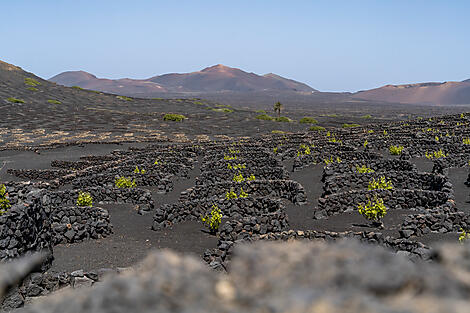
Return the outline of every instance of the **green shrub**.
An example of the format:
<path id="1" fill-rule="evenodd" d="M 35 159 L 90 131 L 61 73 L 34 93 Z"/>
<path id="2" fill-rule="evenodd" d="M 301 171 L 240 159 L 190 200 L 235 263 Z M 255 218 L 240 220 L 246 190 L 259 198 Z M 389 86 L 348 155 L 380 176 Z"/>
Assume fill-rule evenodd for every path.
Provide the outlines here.
<path id="1" fill-rule="evenodd" d="M 358 210 L 360 214 L 368 220 L 375 221 L 379 221 L 385 216 L 387 212 L 387 208 L 385 207 L 383 199 L 378 197 L 375 194 L 373 201 L 369 199 L 367 203 L 362 203 L 358 204 Z"/>
<path id="2" fill-rule="evenodd" d="M 146 170 L 144 169 L 139 169 L 137 165 L 134 170 L 134 173 L 137 174 L 145 174 L 146 172 Z M 153 163 L 155 164 L 153 165 L 158 165 L 158 162 L 157 164 Z"/>
<path id="3" fill-rule="evenodd" d="M 88 192 L 86 192 L 80 191 L 76 202 L 77 206 L 86 207 L 90 207 L 92 206 L 93 200 L 91 194 Z"/>
<path id="4" fill-rule="evenodd" d="M 347 128 L 360 127 L 360 125 L 358 124 L 353 124 L 355 123 L 350 124 L 346 123 L 342 125 L 343 128 Z"/>
<path id="5" fill-rule="evenodd" d="M 245 180 L 242 174 L 239 171 L 238 176 L 236 173 L 233 177 L 232 181 L 239 183 L 245 181 Z"/>
<path id="6" fill-rule="evenodd" d="M 373 117 L 369 114 L 368 114 L 366 115 L 361 116 L 361 118 L 365 119 L 369 119 Z"/>
<path id="7" fill-rule="evenodd" d="M 217 205 L 213 204 L 212 209 L 210 215 L 201 216 L 201 219 L 205 226 L 209 229 L 212 234 L 216 234 L 218 230 L 221 223 L 221 219 L 222 215 L 220 210 Z"/>
<path id="8" fill-rule="evenodd" d="M 426 151 L 425 153 L 425 157 L 431 160 L 436 159 L 445 158 L 447 156 L 442 150 L 442 149 L 437 150 L 439 151 L 434 151 L 429 153 L 429 152 Z"/>
<path id="9" fill-rule="evenodd" d="M 375 178 L 372 178 L 368 185 L 368 190 L 376 190 L 380 189 L 385 190 L 393 189 L 393 186 L 391 180 L 386 180 L 385 176 L 381 176 L 378 180 L 375 180 Z"/>
<path id="10" fill-rule="evenodd" d="M 325 131 L 326 129 L 324 127 L 315 125 L 316 126 L 311 126 L 309 129 L 309 131 Z"/>
<path id="11" fill-rule="evenodd" d="M 32 87 L 36 87 L 37 86 L 42 84 L 38 81 L 32 78 L 25 78 L 24 81 L 25 84 Z"/>
<path id="12" fill-rule="evenodd" d="M 48 103 L 55 104 L 61 104 L 61 102 L 57 100 L 54 100 L 50 99 L 46 101 L 48 101 Z"/>
<path id="13" fill-rule="evenodd" d="M 174 121 L 179 122 L 183 121 L 186 117 L 184 115 L 178 114 L 165 114 L 163 118 L 163 120 L 168 121 Z"/>
<path id="14" fill-rule="evenodd" d="M 259 113 L 266 114 L 266 111 L 264 110 L 258 110 L 254 112 Z"/>
<path id="15" fill-rule="evenodd" d="M 462 140 L 464 145 L 470 145 L 470 138 L 466 137 L 467 138 L 463 138 L 463 140 Z"/>
<path id="16" fill-rule="evenodd" d="M 25 101 L 21 99 L 18 99 L 13 97 L 9 97 L 8 99 L 7 97 L 7 101 L 11 102 L 12 103 L 25 103 Z"/>
<path id="17" fill-rule="evenodd" d="M 274 118 L 266 114 L 261 114 L 257 116 L 256 115 L 256 119 L 271 121 L 275 119 Z"/>
<path id="18" fill-rule="evenodd" d="M 462 243 L 469 239 L 470 238 L 470 234 L 465 230 L 462 228 L 460 228 L 461 233 L 460 234 L 458 239 L 460 243 Z"/>
<path id="19" fill-rule="evenodd" d="M 134 99 L 124 96 L 117 96 L 116 98 L 120 100 L 131 101 Z"/>
<path id="20" fill-rule="evenodd" d="M 391 145 L 389 148 L 389 150 L 390 154 L 395 155 L 400 155 L 402 152 L 404 148 L 403 146 L 397 146 Z"/>
<path id="21" fill-rule="evenodd" d="M 304 118 L 300 119 L 299 123 L 315 124 L 319 122 L 315 119 L 311 117 L 302 117 Z"/>
<path id="22" fill-rule="evenodd" d="M 9 199 L 7 198 L 8 194 L 6 191 L 6 187 L 3 183 L 0 187 L 0 215 L 4 214 L 11 206 Z"/>
<path id="23" fill-rule="evenodd" d="M 367 173 L 372 173 L 376 172 L 374 170 L 370 168 L 365 165 L 360 166 L 356 165 L 356 169 L 357 173 L 362 173 L 360 174 Z"/>
<path id="24" fill-rule="evenodd" d="M 279 122 L 292 122 L 292 120 L 287 117 L 281 116 L 274 119 L 276 120 L 274 121 Z"/>
<path id="25" fill-rule="evenodd" d="M 226 193 L 225 199 L 226 198 L 228 200 L 235 199 L 239 198 L 238 197 L 236 193 L 234 191 L 232 187 L 229 192 L 228 190 Z"/>
<path id="26" fill-rule="evenodd" d="M 115 187 L 120 188 L 132 188 L 136 187 L 135 179 L 128 178 L 126 177 L 122 176 L 115 179 Z"/>
<path id="27" fill-rule="evenodd" d="M 81 87 L 77 86 L 74 86 L 70 87 L 78 90 L 85 90 Z"/>
<path id="28" fill-rule="evenodd" d="M 27 89 L 31 91 L 38 91 L 38 89 L 34 87 L 28 87 Z"/>
<path id="29" fill-rule="evenodd" d="M 285 134 L 286 132 L 285 131 L 277 130 L 272 130 L 271 133 L 276 134 Z"/>
<path id="30" fill-rule="evenodd" d="M 251 174 L 247 179 L 248 181 L 252 181 L 256 180 L 255 175 Z"/>

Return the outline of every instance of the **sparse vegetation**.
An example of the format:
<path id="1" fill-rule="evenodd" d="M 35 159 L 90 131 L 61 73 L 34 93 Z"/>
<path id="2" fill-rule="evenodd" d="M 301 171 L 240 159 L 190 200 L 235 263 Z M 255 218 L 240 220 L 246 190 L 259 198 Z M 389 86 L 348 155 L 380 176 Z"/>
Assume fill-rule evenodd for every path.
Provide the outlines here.
<path id="1" fill-rule="evenodd" d="M 426 150 L 425 155 L 426 158 L 431 160 L 436 159 L 445 158 L 447 155 L 441 150 L 443 149 L 439 149 L 438 151 L 427 152 Z"/>
<path id="2" fill-rule="evenodd" d="M 458 239 L 460 243 L 464 243 L 466 241 L 470 238 L 470 234 L 465 230 L 462 228 L 460 228 L 461 233 L 460 234 Z"/>
<path id="3" fill-rule="evenodd" d="M 266 114 L 266 111 L 264 110 L 256 110 L 255 113 L 259 113 Z"/>
<path id="4" fill-rule="evenodd" d="M 359 203 L 358 206 L 358 210 L 361 215 L 368 220 L 376 222 L 380 222 L 381 219 L 385 216 L 387 212 L 387 208 L 384 204 L 384 200 L 376 195 L 374 195 L 374 200 L 368 199 L 367 203 Z"/>
<path id="5" fill-rule="evenodd" d="M 385 176 L 379 176 L 381 177 L 377 179 L 379 180 L 375 180 L 375 178 L 372 178 L 368 185 L 368 190 L 376 190 L 380 189 L 385 190 L 393 189 L 393 186 L 391 180 L 386 180 Z"/>
<path id="6" fill-rule="evenodd" d="M 54 104 L 61 104 L 61 102 L 57 100 L 50 99 L 46 101 L 49 103 Z"/>
<path id="7" fill-rule="evenodd" d="M 350 124 L 346 123 L 341 126 L 344 128 L 348 128 L 359 127 L 362 125 L 352 123 Z"/>
<path id="8" fill-rule="evenodd" d="M 11 206 L 10 202 L 8 198 L 8 194 L 6 191 L 6 187 L 3 183 L 0 187 L 0 215 L 5 214 L 7 211 Z"/>
<path id="9" fill-rule="evenodd" d="M 362 174 L 368 173 L 372 173 L 376 172 L 374 170 L 370 168 L 365 165 L 360 166 L 356 165 L 356 172 Z"/>
<path id="10" fill-rule="evenodd" d="M 266 114 L 261 114 L 257 116 L 256 115 L 256 119 L 263 120 L 271 121 L 275 119 L 274 118 Z"/>
<path id="11" fill-rule="evenodd" d="M 373 117 L 369 114 L 361 116 L 361 118 L 366 119 L 370 119 Z"/>
<path id="12" fill-rule="evenodd" d="M 93 203 L 93 199 L 90 193 L 88 192 L 86 192 L 80 191 L 76 202 L 77 206 L 84 207 L 91 207 Z"/>
<path id="13" fill-rule="evenodd" d="M 36 87 L 41 84 L 40 82 L 32 78 L 25 78 L 24 81 L 25 84 L 32 87 Z"/>
<path id="14" fill-rule="evenodd" d="M 309 131 L 326 131 L 326 129 L 325 128 L 321 126 L 315 125 L 316 126 L 311 126 L 309 129 Z"/>
<path id="15" fill-rule="evenodd" d="M 391 155 L 401 155 L 402 151 L 403 151 L 404 147 L 400 145 L 401 146 L 396 146 L 392 145 L 389 147 L 389 151 Z"/>
<path id="16" fill-rule="evenodd" d="M 165 114 L 163 118 L 163 120 L 168 121 L 174 121 L 179 122 L 183 121 L 186 117 L 184 115 L 178 114 Z"/>
<path id="17" fill-rule="evenodd" d="M 28 87 L 27 89 L 31 91 L 38 91 L 38 89 L 34 87 Z"/>
<path id="18" fill-rule="evenodd" d="M 134 100 L 132 98 L 124 96 L 117 96 L 116 98 L 120 100 L 130 101 Z"/>
<path id="19" fill-rule="evenodd" d="M 313 124 L 317 124 L 318 122 L 317 120 L 312 117 L 303 117 L 303 118 L 299 120 L 299 123 Z"/>
<path id="20" fill-rule="evenodd" d="M 287 117 L 283 116 L 275 118 L 275 121 L 278 122 L 292 122 L 292 120 Z"/>
<path id="21" fill-rule="evenodd" d="M 212 204 L 212 209 L 209 215 L 201 216 L 201 219 L 205 226 L 209 229 L 212 234 L 216 234 L 218 230 L 221 223 L 222 213 L 221 211 L 216 204 Z"/>
<path id="22" fill-rule="evenodd" d="M 132 188 L 136 187 L 136 184 L 135 179 L 128 178 L 123 176 L 122 176 L 115 179 L 115 187 L 118 188 Z"/>
<path id="23" fill-rule="evenodd" d="M 9 97 L 8 99 L 7 97 L 7 101 L 9 101 L 11 103 L 25 103 L 25 101 L 21 99 L 18 99 L 13 97 Z"/>

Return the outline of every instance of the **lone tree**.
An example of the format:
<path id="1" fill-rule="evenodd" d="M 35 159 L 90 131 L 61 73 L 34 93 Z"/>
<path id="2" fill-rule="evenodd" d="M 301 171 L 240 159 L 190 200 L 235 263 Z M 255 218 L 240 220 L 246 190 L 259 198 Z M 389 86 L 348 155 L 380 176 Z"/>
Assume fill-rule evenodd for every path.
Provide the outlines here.
<path id="1" fill-rule="evenodd" d="M 275 103 L 273 109 L 274 107 L 274 112 L 277 112 L 278 113 L 278 117 L 280 117 L 282 107 L 283 107 L 282 103 L 280 103 L 279 101 Z"/>

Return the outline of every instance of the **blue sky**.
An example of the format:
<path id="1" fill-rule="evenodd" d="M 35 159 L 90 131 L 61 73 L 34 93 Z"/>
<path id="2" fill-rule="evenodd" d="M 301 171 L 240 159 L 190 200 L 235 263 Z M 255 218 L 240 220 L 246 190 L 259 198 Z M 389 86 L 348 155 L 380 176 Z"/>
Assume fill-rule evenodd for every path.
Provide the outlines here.
<path id="1" fill-rule="evenodd" d="M 0 60 L 15 64 L 46 79 L 65 70 L 85 70 L 100 77 L 119 78 L 147 78 L 158 74 L 195 71 L 219 63 L 259 74 L 271 72 L 306 83 L 321 91 L 353 91 L 377 87 L 381 85 L 430 81 L 448 81 L 470 79 L 470 1 L 463 0 L 441 1 L 361 0 L 331 1 L 255 1 L 203 1 L 157 1 L 83 0 L 79 1 L 59 0 L 23 1 L 0 1 Z"/>

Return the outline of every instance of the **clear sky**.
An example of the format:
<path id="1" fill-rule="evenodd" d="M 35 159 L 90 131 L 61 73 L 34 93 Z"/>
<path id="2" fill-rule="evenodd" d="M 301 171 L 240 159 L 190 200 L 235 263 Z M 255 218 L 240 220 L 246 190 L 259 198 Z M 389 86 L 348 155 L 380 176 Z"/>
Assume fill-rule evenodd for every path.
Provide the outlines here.
<path id="1" fill-rule="evenodd" d="M 377 87 L 381 85 L 430 81 L 456 81 L 470 78 L 470 1 L 464 0 L 392 0 L 298 1 L 256 0 L 218 1 L 98 0 L 34 0 L 0 1 L 0 60 L 15 64 L 44 78 L 69 70 L 85 70 L 100 77 L 115 78 L 144 78 L 171 72 L 191 72 L 219 63 L 259 74 L 271 72 L 306 83 L 321 91 L 353 91 Z"/>

